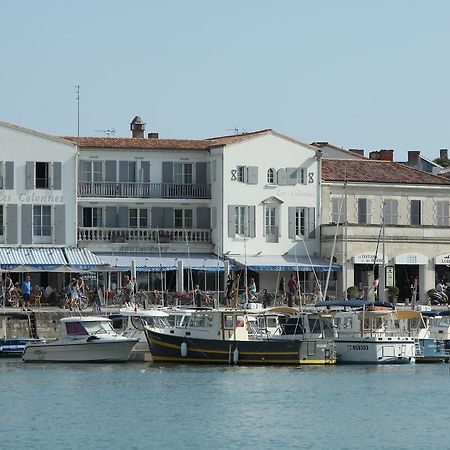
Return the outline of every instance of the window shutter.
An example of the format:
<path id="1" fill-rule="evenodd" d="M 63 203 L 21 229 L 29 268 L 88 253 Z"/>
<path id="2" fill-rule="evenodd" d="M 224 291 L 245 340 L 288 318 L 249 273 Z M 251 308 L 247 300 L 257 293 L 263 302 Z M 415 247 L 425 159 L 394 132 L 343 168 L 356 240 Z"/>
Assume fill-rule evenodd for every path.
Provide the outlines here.
<path id="1" fill-rule="evenodd" d="M 61 188 L 62 165 L 62 163 L 60 162 L 53 162 L 53 172 L 52 177 L 53 185 L 53 189 L 58 190 L 62 189 Z"/>
<path id="2" fill-rule="evenodd" d="M 141 161 L 142 178 L 141 182 L 146 183 L 150 182 L 150 162 L 148 161 Z"/>
<path id="3" fill-rule="evenodd" d="M 127 228 L 129 227 L 128 220 L 128 207 L 124 207 L 122 206 L 118 208 L 118 227 L 121 228 Z"/>
<path id="4" fill-rule="evenodd" d="M 217 161 L 215 160 L 212 161 L 211 172 L 211 178 L 212 182 L 215 182 L 217 179 Z"/>
<path id="5" fill-rule="evenodd" d="M 7 189 L 13 189 L 14 187 L 14 162 L 12 161 L 6 161 L 5 164 L 5 179 L 4 188 Z"/>
<path id="6" fill-rule="evenodd" d="M 236 214 L 234 205 L 228 205 L 228 237 L 235 237 L 236 233 L 236 219 L 235 214 Z"/>
<path id="7" fill-rule="evenodd" d="M 313 207 L 309 208 L 308 209 L 308 237 L 312 239 L 315 238 L 315 233 L 315 208 Z"/>
<path id="8" fill-rule="evenodd" d="M 55 234 L 54 241 L 56 245 L 65 245 L 65 205 L 56 205 L 54 211 L 54 224 Z"/>
<path id="9" fill-rule="evenodd" d="M 286 184 L 286 171 L 284 168 L 280 168 L 277 172 L 277 184 L 281 186 L 287 185 Z"/>
<path id="10" fill-rule="evenodd" d="M 294 207 L 289 207 L 288 210 L 288 237 L 291 239 L 295 239 L 296 235 L 295 234 L 295 226 L 296 208 Z"/>
<path id="11" fill-rule="evenodd" d="M 165 183 L 173 183 L 173 162 L 162 162 L 162 182 Z"/>
<path id="12" fill-rule="evenodd" d="M 199 162 L 197 163 L 196 164 L 196 184 L 206 184 L 207 182 L 207 167 L 206 162 Z"/>
<path id="13" fill-rule="evenodd" d="M 174 226 L 174 208 L 163 208 L 163 226 L 166 228 L 173 228 Z"/>
<path id="14" fill-rule="evenodd" d="M 212 207 L 211 215 L 212 227 L 213 229 L 217 227 L 217 209 L 216 207 Z"/>
<path id="15" fill-rule="evenodd" d="M 129 181 L 128 172 L 128 161 L 119 161 L 119 182 L 127 182 Z"/>
<path id="16" fill-rule="evenodd" d="M 367 199 L 366 202 L 366 218 L 367 224 L 371 224 L 371 218 L 372 214 L 371 205 L 372 202 L 371 199 Z"/>
<path id="17" fill-rule="evenodd" d="M 6 244 L 18 244 L 18 204 L 6 204 Z"/>
<path id="18" fill-rule="evenodd" d="M 248 166 L 247 169 L 247 183 L 250 184 L 254 185 L 258 184 L 258 167 L 254 166 Z"/>
<path id="19" fill-rule="evenodd" d="M 162 228 L 163 226 L 163 208 L 161 207 L 152 207 L 151 212 L 151 219 L 152 228 Z"/>
<path id="20" fill-rule="evenodd" d="M 83 226 L 83 210 L 82 206 L 78 205 L 77 210 L 77 224 L 79 227 Z"/>
<path id="21" fill-rule="evenodd" d="M 252 238 L 256 236 L 256 230 L 255 211 L 255 206 L 249 206 L 248 209 L 248 236 Z"/>
<path id="22" fill-rule="evenodd" d="M 116 171 L 117 166 L 117 162 L 113 160 L 108 160 L 106 161 L 105 162 L 105 181 L 108 182 L 116 182 L 117 180 L 117 175 Z"/>
<path id="23" fill-rule="evenodd" d="M 210 216 L 210 208 L 206 207 L 199 207 L 201 208 L 197 208 L 197 228 L 205 229 L 209 229 L 211 226 L 210 221 L 211 223 Z"/>
<path id="24" fill-rule="evenodd" d="M 32 205 L 28 204 L 24 204 L 22 207 L 22 214 L 21 221 L 22 233 L 21 244 L 28 245 L 32 244 Z"/>
<path id="25" fill-rule="evenodd" d="M 286 169 L 286 185 L 296 185 L 297 183 L 297 173 L 298 169 L 297 168 L 293 168 L 289 167 L 287 168 Z"/>
<path id="26" fill-rule="evenodd" d="M 113 228 L 117 227 L 117 212 L 116 207 L 115 207 L 110 206 L 105 208 L 105 226 Z"/>
<path id="27" fill-rule="evenodd" d="M 26 177 L 25 182 L 25 189 L 30 190 L 34 189 L 34 162 L 30 161 L 26 161 L 25 175 Z"/>

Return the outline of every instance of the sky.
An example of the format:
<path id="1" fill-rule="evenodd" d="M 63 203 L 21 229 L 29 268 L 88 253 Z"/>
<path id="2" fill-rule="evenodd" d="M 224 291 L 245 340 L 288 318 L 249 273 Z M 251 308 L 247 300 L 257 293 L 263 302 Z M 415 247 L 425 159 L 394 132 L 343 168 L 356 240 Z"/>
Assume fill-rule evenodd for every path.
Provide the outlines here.
<path id="1" fill-rule="evenodd" d="M 19 1 L 0 0 L 0 120 L 54 135 L 76 135 L 80 107 L 80 136 L 107 136 L 106 130 L 115 130 L 114 137 L 131 137 L 129 123 L 138 114 L 146 123 L 146 132 L 158 132 L 161 138 L 198 139 L 269 128 L 303 142 L 326 141 L 341 147 L 373 150 L 394 149 L 394 160 L 407 160 L 407 150 L 418 150 L 428 159 L 438 158 L 440 148 L 450 148 L 449 126 L 450 84 L 450 26 L 450 2 L 443 0 L 305 0 L 132 0 L 23 0 Z M 79 106 L 76 99 L 76 86 L 80 86 Z"/>

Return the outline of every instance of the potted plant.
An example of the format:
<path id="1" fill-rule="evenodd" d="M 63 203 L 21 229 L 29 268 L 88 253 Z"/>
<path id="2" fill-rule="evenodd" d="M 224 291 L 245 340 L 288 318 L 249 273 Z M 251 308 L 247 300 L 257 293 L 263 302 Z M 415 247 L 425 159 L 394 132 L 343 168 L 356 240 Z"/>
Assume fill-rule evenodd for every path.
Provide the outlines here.
<path id="1" fill-rule="evenodd" d="M 354 286 L 350 286 L 352 287 L 347 288 L 347 299 L 351 299 L 356 298 L 358 297 L 359 291 L 358 287 Z"/>

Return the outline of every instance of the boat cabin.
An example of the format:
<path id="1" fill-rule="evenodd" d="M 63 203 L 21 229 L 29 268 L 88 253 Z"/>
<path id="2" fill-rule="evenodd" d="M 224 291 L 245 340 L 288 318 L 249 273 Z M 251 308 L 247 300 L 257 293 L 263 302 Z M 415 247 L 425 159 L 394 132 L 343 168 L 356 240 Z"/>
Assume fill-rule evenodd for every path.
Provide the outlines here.
<path id="1" fill-rule="evenodd" d="M 79 339 L 86 338 L 86 336 L 90 336 L 102 334 L 117 334 L 112 325 L 112 321 L 105 317 L 68 317 L 60 320 L 61 324 L 61 338 Z"/>

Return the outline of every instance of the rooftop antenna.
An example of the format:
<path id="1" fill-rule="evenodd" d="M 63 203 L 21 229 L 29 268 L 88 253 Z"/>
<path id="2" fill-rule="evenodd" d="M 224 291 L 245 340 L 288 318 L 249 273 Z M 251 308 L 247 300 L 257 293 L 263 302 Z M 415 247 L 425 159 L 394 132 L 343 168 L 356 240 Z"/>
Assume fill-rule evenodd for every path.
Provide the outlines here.
<path id="1" fill-rule="evenodd" d="M 233 128 L 229 129 L 225 129 L 225 131 L 233 131 L 235 135 L 238 135 L 239 134 L 239 130 L 236 126 Z"/>
<path id="2" fill-rule="evenodd" d="M 76 91 L 77 110 L 77 139 L 79 142 L 80 132 L 80 85 L 76 85 L 75 87 Z"/>
<path id="3" fill-rule="evenodd" d="M 110 136 L 115 134 L 116 130 L 113 128 L 111 129 L 107 129 L 93 130 L 96 132 L 100 132 L 104 133 L 107 137 L 111 137 Z"/>

